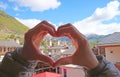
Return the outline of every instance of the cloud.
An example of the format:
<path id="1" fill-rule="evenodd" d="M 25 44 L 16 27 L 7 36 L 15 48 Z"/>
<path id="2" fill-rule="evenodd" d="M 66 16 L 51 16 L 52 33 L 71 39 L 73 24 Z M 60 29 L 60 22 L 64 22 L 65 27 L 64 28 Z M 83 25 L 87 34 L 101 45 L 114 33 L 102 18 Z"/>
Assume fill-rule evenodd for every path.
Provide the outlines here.
<path id="1" fill-rule="evenodd" d="M 7 4 L 6 4 L 2 2 L 0 2 L 0 8 L 6 9 L 7 8 Z"/>
<path id="2" fill-rule="evenodd" d="M 16 11 L 19 11 L 19 9 L 16 5 L 13 9 Z"/>
<path id="3" fill-rule="evenodd" d="M 113 19 L 118 19 L 116 18 L 120 16 L 120 9 L 119 11 L 120 6 L 120 2 L 116 0 L 114 0 L 110 2 L 104 7 L 102 8 L 96 8 L 96 9 L 91 16 L 88 17 L 80 21 L 78 21 L 72 24 L 82 33 L 84 34 L 88 34 L 93 33 L 105 35 L 108 34 L 115 32 L 120 32 L 120 23 L 115 22 L 111 22 L 110 24 L 110 22 L 105 24 L 104 22 L 107 21 L 109 21 Z M 31 28 L 38 24 L 40 21 L 41 23 L 41 20 L 35 19 L 25 19 L 15 18 L 27 26 L 29 26 Z M 62 25 L 60 24 L 64 24 L 61 22 L 59 23 L 58 24 Z M 56 26 L 55 26 L 56 28 L 58 27 Z M 52 24 L 51 21 L 50 23 Z M 55 25 L 54 23 L 53 25 Z"/>
<path id="4" fill-rule="evenodd" d="M 18 18 L 16 17 L 17 20 L 23 24 L 29 27 L 29 28 L 33 28 L 34 27 L 39 23 L 41 22 L 41 20 L 35 19 L 24 19 Z M 57 26 L 51 22 L 50 21 L 46 21 L 48 22 L 53 25 L 54 25 L 57 30 Z"/>
<path id="5" fill-rule="evenodd" d="M 120 15 L 120 13 L 119 9 L 120 3 L 117 1 L 110 1 L 112 2 L 108 3 L 106 7 L 102 8 L 97 8 L 94 13 L 90 18 L 92 20 L 94 20 L 97 21 L 95 20 L 100 21 L 104 21 L 109 20 L 113 18 L 118 15 Z"/>
<path id="6" fill-rule="evenodd" d="M 78 28 L 79 31 L 85 34 L 91 33 L 102 34 L 107 34 L 112 33 L 116 31 L 116 32 L 119 31 L 120 31 L 120 30 L 117 29 L 120 29 L 120 23 L 117 23 L 113 22 L 115 23 L 104 24 L 103 22 L 112 20 L 114 17 L 115 19 L 115 17 L 120 15 L 120 9 L 119 11 L 120 6 L 120 2 L 116 0 L 114 0 L 110 2 L 104 7 L 102 8 L 97 8 L 93 14 L 89 17 L 86 18 L 81 21 L 78 21 L 74 23 L 75 27 Z"/>
<path id="7" fill-rule="evenodd" d="M 51 9 L 55 9 L 59 7 L 61 3 L 57 0 L 9 0 L 10 2 L 14 2 L 18 3 L 19 6 L 23 7 L 27 7 L 31 9 L 33 11 L 43 11 Z"/>
<path id="8" fill-rule="evenodd" d="M 37 24 L 41 22 L 40 20 L 34 19 L 25 19 L 15 18 L 22 23 L 30 28 L 32 28 L 37 25 Z"/>

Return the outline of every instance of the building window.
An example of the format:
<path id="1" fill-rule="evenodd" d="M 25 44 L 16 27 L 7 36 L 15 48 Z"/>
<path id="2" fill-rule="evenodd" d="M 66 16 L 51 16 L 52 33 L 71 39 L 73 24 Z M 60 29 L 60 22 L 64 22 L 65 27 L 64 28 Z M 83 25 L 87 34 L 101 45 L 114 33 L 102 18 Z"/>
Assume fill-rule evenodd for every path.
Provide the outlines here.
<path id="1" fill-rule="evenodd" d="M 113 51 L 110 51 L 110 53 L 113 53 Z"/>
<path id="2" fill-rule="evenodd" d="M 8 46 L 8 51 L 10 51 L 10 48 Z"/>
<path id="3" fill-rule="evenodd" d="M 57 67 L 57 73 L 61 74 L 61 68 L 59 67 Z"/>
<path id="4" fill-rule="evenodd" d="M 6 48 L 4 46 L 4 52 L 6 52 Z"/>

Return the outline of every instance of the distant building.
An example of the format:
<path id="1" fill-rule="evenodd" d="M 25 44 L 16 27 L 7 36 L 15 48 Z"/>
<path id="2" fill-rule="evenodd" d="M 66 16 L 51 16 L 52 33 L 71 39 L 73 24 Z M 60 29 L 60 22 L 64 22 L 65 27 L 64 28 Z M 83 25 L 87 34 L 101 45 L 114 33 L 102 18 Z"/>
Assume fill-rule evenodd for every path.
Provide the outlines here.
<path id="1" fill-rule="evenodd" d="M 69 45 L 63 53 L 62 51 L 62 55 L 67 56 L 71 55 L 75 53 L 75 46 L 74 45 L 70 45 L 70 47 Z"/>
<path id="2" fill-rule="evenodd" d="M 85 75 L 85 71 L 84 70 L 81 66 L 69 64 L 67 65 L 61 65 L 58 70 L 55 71 L 59 71 L 60 74 L 62 74 L 62 77 L 86 77 Z"/>
<path id="3" fill-rule="evenodd" d="M 51 47 L 47 48 L 48 52 L 49 52 L 49 56 L 51 56 L 53 60 L 57 60 L 65 55 L 63 55 L 64 51 L 65 51 L 69 48 L 68 47 L 62 46 L 57 46 L 55 47 Z"/>
<path id="4" fill-rule="evenodd" d="M 47 39 L 47 48 L 46 48 L 48 52 L 48 55 L 52 57 L 53 60 L 58 60 L 59 58 L 68 56 L 73 54 L 75 50 L 75 48 L 70 42 L 69 45 L 67 41 L 55 40 L 54 39 L 54 43 L 52 46 L 53 40 L 49 39 L 48 41 Z"/>
<path id="5" fill-rule="evenodd" d="M 17 47 L 20 47 L 20 45 L 18 43 L 16 43 L 16 41 L 4 41 L 4 40 L 0 40 L 0 56 L 5 55 L 6 52 L 8 52 L 8 51 L 14 51 Z M 17 41 L 18 42 L 18 41 Z"/>
<path id="6" fill-rule="evenodd" d="M 113 62 L 113 63 L 120 62 L 120 32 L 116 32 L 107 36 L 99 42 L 97 46 L 98 46 L 99 54 L 101 54 L 105 56 L 107 60 Z"/>

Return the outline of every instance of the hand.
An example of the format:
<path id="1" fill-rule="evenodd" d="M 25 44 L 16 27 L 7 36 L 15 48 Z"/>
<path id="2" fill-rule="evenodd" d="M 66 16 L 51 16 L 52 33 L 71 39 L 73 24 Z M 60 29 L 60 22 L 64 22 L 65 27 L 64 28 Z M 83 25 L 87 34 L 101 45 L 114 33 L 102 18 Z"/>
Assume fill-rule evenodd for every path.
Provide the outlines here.
<path id="1" fill-rule="evenodd" d="M 88 70 L 91 69 L 95 68 L 98 64 L 98 62 L 91 49 L 87 40 L 84 35 L 79 32 L 75 27 L 70 24 L 65 24 L 67 25 L 60 26 L 58 29 L 57 33 L 58 37 L 62 36 L 61 37 L 65 36 L 70 38 L 75 46 L 76 48 L 76 49 L 75 53 L 71 56 L 70 56 L 63 58 L 59 59 L 55 64 L 55 66 L 66 64 L 73 64 L 83 66 L 85 66 Z"/>
<path id="2" fill-rule="evenodd" d="M 55 36 L 55 31 L 56 33 L 54 26 L 45 21 L 43 21 L 40 23 L 32 29 L 29 30 L 25 35 L 25 40 L 23 48 L 21 52 L 21 55 L 24 59 L 29 60 L 37 60 L 42 61 L 52 66 L 53 66 L 54 62 L 48 57 L 42 54 L 40 49 L 40 45 L 44 37 L 47 33 L 52 34 L 50 35 Z"/>

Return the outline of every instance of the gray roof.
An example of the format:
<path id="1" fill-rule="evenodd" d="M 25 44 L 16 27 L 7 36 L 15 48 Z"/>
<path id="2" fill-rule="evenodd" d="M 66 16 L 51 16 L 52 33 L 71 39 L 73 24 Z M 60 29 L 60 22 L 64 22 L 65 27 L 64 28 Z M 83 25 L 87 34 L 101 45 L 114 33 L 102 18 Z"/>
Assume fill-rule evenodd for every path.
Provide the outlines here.
<path id="1" fill-rule="evenodd" d="M 19 47 L 20 45 L 14 41 L 8 41 L 0 40 L 0 46 L 11 47 Z"/>
<path id="2" fill-rule="evenodd" d="M 71 55 L 75 53 L 75 47 L 73 46 L 69 46 L 69 48 L 64 51 L 63 54 L 71 54 Z"/>
<path id="3" fill-rule="evenodd" d="M 120 45 L 120 32 L 116 32 L 114 33 L 109 35 L 102 39 L 98 44 L 99 45 L 117 45 L 115 44 Z"/>

